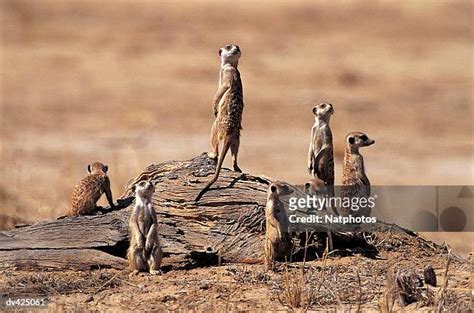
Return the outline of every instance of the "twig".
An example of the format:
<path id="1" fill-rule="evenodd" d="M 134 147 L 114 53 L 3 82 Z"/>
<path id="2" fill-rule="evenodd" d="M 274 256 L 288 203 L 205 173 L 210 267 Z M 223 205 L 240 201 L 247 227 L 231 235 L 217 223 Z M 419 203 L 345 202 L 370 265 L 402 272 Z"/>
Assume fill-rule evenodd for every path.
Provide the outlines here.
<path id="1" fill-rule="evenodd" d="M 446 266 L 444 274 L 443 285 L 440 290 L 438 296 L 438 303 L 437 312 L 441 312 L 443 310 L 445 302 L 446 294 L 448 283 L 448 275 L 449 267 L 451 260 L 451 249 L 448 249 L 448 253 Z"/>
<path id="2" fill-rule="evenodd" d="M 356 275 L 359 288 L 358 287 L 359 291 L 357 306 L 357 312 L 361 312 L 362 293 L 362 289 L 360 277 L 358 270 L 356 270 Z"/>
<path id="3" fill-rule="evenodd" d="M 95 291 L 92 295 L 93 296 L 99 293 L 102 289 L 103 288 L 114 280 L 119 274 L 118 273 L 115 275 L 107 281 Z"/>

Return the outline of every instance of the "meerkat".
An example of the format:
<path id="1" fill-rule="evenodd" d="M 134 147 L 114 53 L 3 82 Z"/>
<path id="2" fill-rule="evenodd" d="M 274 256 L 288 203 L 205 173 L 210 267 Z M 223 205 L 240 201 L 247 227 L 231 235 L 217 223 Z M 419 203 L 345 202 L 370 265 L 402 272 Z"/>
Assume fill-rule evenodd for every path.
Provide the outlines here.
<path id="1" fill-rule="evenodd" d="M 219 55 L 221 59 L 221 64 L 219 86 L 213 100 L 215 120 L 212 126 L 210 139 L 211 151 L 208 155 L 211 159 L 217 160 L 217 164 L 215 173 L 213 177 L 209 182 L 200 192 L 194 202 L 198 202 L 205 193 L 209 190 L 211 186 L 218 178 L 225 157 L 230 147 L 233 161 L 233 169 L 238 172 L 242 172 L 238 165 L 237 159 L 240 142 L 240 136 L 242 115 L 244 106 L 242 82 L 238 68 L 238 63 L 241 53 L 239 46 L 235 45 L 227 45 L 219 50 Z M 222 144 L 222 149 L 219 155 L 219 144 Z"/>
<path id="2" fill-rule="evenodd" d="M 141 181 L 131 188 L 135 193 L 135 205 L 129 220 L 130 236 L 130 246 L 128 250 L 128 257 L 129 265 L 134 274 L 143 271 L 147 271 L 154 276 L 159 273 L 162 257 L 162 251 L 159 240 L 157 230 L 157 218 L 152 203 L 152 196 L 155 190 L 154 185 L 148 181 Z"/>
<path id="3" fill-rule="evenodd" d="M 115 208 L 113 201 L 109 178 L 107 174 L 108 166 L 100 162 L 94 162 L 88 165 L 87 170 L 89 175 L 82 179 L 73 189 L 71 206 L 66 215 L 71 216 L 87 215 L 92 213 L 99 208 L 96 204 L 100 197 L 105 193 L 111 209 Z"/>
<path id="4" fill-rule="evenodd" d="M 264 251 L 265 259 L 265 263 L 267 270 L 273 270 L 275 260 L 281 260 L 288 256 L 291 252 L 292 246 L 291 237 L 289 231 L 289 222 L 284 210 L 283 204 L 280 200 L 280 196 L 286 195 L 292 192 L 290 188 L 277 180 L 270 185 L 267 196 L 267 202 L 265 210 L 266 227 Z"/>
<path id="5" fill-rule="evenodd" d="M 322 180 L 318 178 L 314 178 L 309 181 L 304 185 L 305 193 L 311 196 L 315 196 L 324 197 L 328 195 L 328 187 L 323 180 Z M 327 231 L 328 245 L 329 252 L 333 250 L 333 240 L 332 235 L 330 231 Z M 323 208 L 325 209 L 329 211 L 329 209 L 327 208 Z M 331 210 L 330 210 L 331 213 L 333 211 Z"/>
<path id="6" fill-rule="evenodd" d="M 305 193 L 309 194 L 310 195 L 316 195 L 320 196 L 328 194 L 327 193 L 327 186 L 324 181 L 318 178 L 314 178 L 307 182 L 304 186 Z"/>
<path id="7" fill-rule="evenodd" d="M 343 173 L 341 194 L 342 198 L 347 197 L 352 198 L 357 197 L 366 198 L 370 196 L 370 182 L 365 172 L 364 161 L 363 157 L 359 151 L 360 148 L 369 146 L 375 143 L 375 140 L 371 139 L 363 132 L 352 132 L 346 135 L 345 142 L 346 141 L 343 168 Z M 368 207 L 362 208 L 357 211 L 342 207 L 341 210 L 342 215 L 363 216 L 370 216 L 372 210 Z"/>
<path id="8" fill-rule="evenodd" d="M 330 195 L 334 195 L 334 168 L 333 145 L 332 131 L 329 125 L 331 116 L 334 114 L 334 109 L 331 103 L 322 103 L 313 107 L 313 113 L 315 116 L 315 121 L 311 131 L 311 138 L 308 155 L 308 169 L 310 174 L 317 178 L 321 179 L 327 185 L 333 187 L 328 187 L 328 191 Z"/>

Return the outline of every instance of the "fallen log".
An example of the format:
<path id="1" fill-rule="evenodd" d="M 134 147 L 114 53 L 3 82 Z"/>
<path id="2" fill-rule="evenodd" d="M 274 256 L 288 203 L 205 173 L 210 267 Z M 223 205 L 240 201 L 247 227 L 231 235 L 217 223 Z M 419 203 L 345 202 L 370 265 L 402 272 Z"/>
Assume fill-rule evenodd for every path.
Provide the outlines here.
<path id="1" fill-rule="evenodd" d="M 119 200 L 121 209 L 94 216 L 68 217 L 63 219 L 42 222 L 0 233 L 0 269 L 22 268 L 35 270 L 42 269 L 72 269 L 81 270 L 93 268 L 114 268 L 123 269 L 126 265 L 126 251 L 128 247 L 128 219 L 132 210 L 133 194 L 130 188 L 137 182 L 143 180 L 152 180 L 157 188 L 153 200 L 159 223 L 159 233 L 164 252 L 164 267 L 185 268 L 215 264 L 220 260 L 227 262 L 243 262 L 250 260 L 260 260 L 263 255 L 263 242 L 265 230 L 264 215 L 267 189 L 272 179 L 260 175 L 240 174 L 224 168 L 219 178 L 210 191 L 206 193 L 199 203 L 194 202 L 195 197 L 214 172 L 216 163 L 203 154 L 188 161 L 171 161 L 149 166 L 134 179 L 129 182 Z M 352 233 L 346 233 L 333 229 L 337 240 L 349 242 L 353 245 L 362 240 Z M 397 226 L 378 223 L 379 228 L 395 228 L 399 231 L 406 232 Z M 293 190 L 295 195 L 303 195 L 302 191 L 296 186 L 289 185 Z"/>

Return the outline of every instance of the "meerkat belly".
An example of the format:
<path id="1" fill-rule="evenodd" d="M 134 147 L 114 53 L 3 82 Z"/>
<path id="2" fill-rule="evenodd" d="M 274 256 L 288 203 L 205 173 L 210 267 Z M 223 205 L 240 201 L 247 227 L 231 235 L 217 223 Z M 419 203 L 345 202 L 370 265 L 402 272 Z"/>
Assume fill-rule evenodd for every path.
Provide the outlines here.
<path id="1" fill-rule="evenodd" d="M 243 109 L 243 99 L 242 95 L 241 90 L 230 88 L 227 94 L 223 98 L 222 108 L 220 116 L 220 122 L 219 122 L 221 129 L 225 130 L 229 132 L 239 131 L 242 129 L 241 124 Z"/>

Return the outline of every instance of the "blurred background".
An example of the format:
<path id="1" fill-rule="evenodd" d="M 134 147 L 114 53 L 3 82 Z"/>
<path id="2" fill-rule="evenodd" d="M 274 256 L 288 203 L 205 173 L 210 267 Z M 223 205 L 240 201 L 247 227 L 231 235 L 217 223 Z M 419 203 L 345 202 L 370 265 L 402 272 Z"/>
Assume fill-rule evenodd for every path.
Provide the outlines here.
<path id="1" fill-rule="evenodd" d="M 239 65 L 244 86 L 245 107 L 239 164 L 243 170 L 300 184 L 307 180 L 306 157 L 313 117 L 311 109 L 314 104 L 325 101 L 334 104 L 335 114 L 332 120 L 335 147 L 336 183 L 340 183 L 344 141 L 347 131 L 359 130 L 376 139 L 376 144 L 363 150 L 368 175 L 373 185 L 446 185 L 473 184 L 472 89 L 472 1 L 265 1 L 261 2 L 189 1 L 2 1 L 1 6 L 1 95 L 0 228 L 6 229 L 21 221 L 31 222 L 61 216 L 68 207 L 72 188 L 86 173 L 86 165 L 97 159 L 108 164 L 114 197 L 121 195 L 126 183 L 149 164 L 174 159 L 189 159 L 209 149 L 208 137 L 213 118 L 211 100 L 217 88 L 219 67 L 218 48 L 233 42 L 241 47 L 242 57 Z M 473 234 L 430 234 L 438 241 L 446 240 L 461 254 L 472 251 Z"/>

